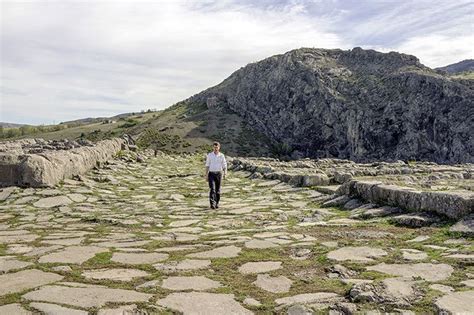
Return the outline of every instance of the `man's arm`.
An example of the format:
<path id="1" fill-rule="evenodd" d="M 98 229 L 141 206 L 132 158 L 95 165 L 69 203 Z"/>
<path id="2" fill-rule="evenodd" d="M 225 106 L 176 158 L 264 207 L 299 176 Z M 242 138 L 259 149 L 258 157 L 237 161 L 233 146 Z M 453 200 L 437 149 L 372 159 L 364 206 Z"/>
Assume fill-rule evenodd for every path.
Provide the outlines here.
<path id="1" fill-rule="evenodd" d="M 204 175 L 206 179 L 206 181 L 208 181 L 209 167 L 210 162 L 208 154 L 206 157 L 205 170 L 205 175 Z"/>
<path id="2" fill-rule="evenodd" d="M 223 172 L 223 177 L 225 180 L 225 178 L 227 174 L 227 163 L 224 155 L 223 158 L 223 166 L 222 164 Z"/>

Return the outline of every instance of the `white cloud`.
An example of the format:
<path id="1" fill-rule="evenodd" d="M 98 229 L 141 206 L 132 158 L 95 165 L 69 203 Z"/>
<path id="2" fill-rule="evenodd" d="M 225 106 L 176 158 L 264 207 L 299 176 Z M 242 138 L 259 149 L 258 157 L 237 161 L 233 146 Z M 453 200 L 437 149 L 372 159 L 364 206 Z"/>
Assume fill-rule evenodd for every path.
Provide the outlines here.
<path id="1" fill-rule="evenodd" d="M 431 7 L 421 1 L 402 4 L 367 0 L 354 2 L 331 0 L 305 1 L 194 1 L 52 1 L 41 0 L 33 2 L 1 1 L 1 46 L 0 121 L 39 123 L 49 123 L 90 116 L 110 115 L 150 108 L 164 108 L 221 81 L 238 68 L 266 57 L 300 47 L 340 48 L 346 49 L 355 46 L 378 47 L 417 55 L 425 65 L 440 66 L 472 56 L 472 23 L 467 23 L 469 15 L 464 2 L 455 7 L 447 1 L 439 1 Z"/>

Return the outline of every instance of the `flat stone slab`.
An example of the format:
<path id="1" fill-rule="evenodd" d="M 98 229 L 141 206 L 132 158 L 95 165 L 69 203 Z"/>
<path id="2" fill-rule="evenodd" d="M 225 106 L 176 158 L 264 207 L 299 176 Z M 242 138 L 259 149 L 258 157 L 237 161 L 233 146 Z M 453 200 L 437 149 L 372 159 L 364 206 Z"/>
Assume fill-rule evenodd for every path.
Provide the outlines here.
<path id="1" fill-rule="evenodd" d="M 25 294 L 22 297 L 27 300 L 48 302 L 75 306 L 83 308 L 100 307 L 104 306 L 107 303 L 125 303 L 146 302 L 153 296 L 150 294 L 142 293 L 131 290 L 117 289 L 108 288 L 101 286 L 89 285 L 86 287 L 70 287 L 54 285 L 49 285 Z"/>
<path id="2" fill-rule="evenodd" d="M 263 273 L 279 269 L 281 268 L 282 262 L 278 261 L 265 261 L 261 262 L 249 262 L 242 265 L 237 269 L 243 274 Z"/>
<path id="3" fill-rule="evenodd" d="M 414 249 L 401 249 L 403 258 L 407 260 L 423 260 L 427 258 L 429 256 L 425 252 Z"/>
<path id="4" fill-rule="evenodd" d="M 106 249 L 94 246 L 70 246 L 61 251 L 48 254 L 40 257 L 39 262 L 42 263 L 62 263 L 81 264 L 93 257 L 97 254 L 102 252 L 106 252 L 108 250 Z"/>
<path id="5" fill-rule="evenodd" d="M 132 269 L 126 269 L 116 268 L 114 269 L 103 269 L 87 271 L 83 272 L 82 274 L 85 278 L 99 280 L 104 280 L 104 279 L 116 281 L 130 281 L 135 278 L 148 276 L 150 274 L 142 270 Z"/>
<path id="6" fill-rule="evenodd" d="M 30 306 L 35 309 L 42 312 L 47 315 L 88 315 L 88 312 L 69 308 L 53 304 L 36 302 L 32 302 L 34 303 L 30 303 Z"/>
<path id="7" fill-rule="evenodd" d="M 373 266 L 367 267 L 367 270 L 371 270 L 393 275 L 405 277 L 420 277 L 427 281 L 439 281 L 447 279 L 451 275 L 454 270 L 452 266 L 445 264 L 417 263 L 419 264 L 387 264 L 383 263 Z"/>
<path id="8" fill-rule="evenodd" d="M 230 258 L 237 257 L 241 250 L 241 248 L 240 248 L 233 245 L 229 246 L 226 246 L 220 247 L 207 251 L 196 253 L 188 254 L 187 257 L 196 258 Z"/>
<path id="9" fill-rule="evenodd" d="M 200 292 L 191 292 L 187 293 L 172 293 L 165 298 L 157 301 L 158 305 L 169 308 L 173 310 L 181 312 L 185 315 L 190 314 L 198 314 L 215 315 L 230 314 L 249 315 L 254 313 L 241 306 L 235 299 L 233 294 L 219 294 Z"/>
<path id="10" fill-rule="evenodd" d="M 33 264 L 30 262 L 21 261 L 16 259 L 12 256 L 2 256 L 4 257 L 0 257 L 0 273 L 8 272 L 8 271 L 17 269 L 21 269 L 31 265 Z"/>
<path id="11" fill-rule="evenodd" d="M 186 259 L 182 261 L 175 261 L 167 263 L 159 263 L 154 265 L 155 268 L 159 270 L 171 272 L 177 271 L 192 270 L 204 269 L 208 268 L 211 264 L 211 260 L 190 259 Z"/>
<path id="12" fill-rule="evenodd" d="M 219 282 L 209 279 L 203 276 L 190 276 L 188 277 L 170 277 L 163 280 L 161 287 L 171 290 L 177 291 L 190 290 L 203 291 L 220 287 L 221 285 Z"/>
<path id="13" fill-rule="evenodd" d="M 130 315 L 147 314 L 144 312 L 142 313 L 137 307 L 137 305 L 133 304 L 129 305 L 121 306 L 117 308 L 108 308 L 100 309 L 97 314 L 98 315 Z"/>
<path id="14" fill-rule="evenodd" d="M 317 293 L 308 293 L 287 297 L 276 299 L 275 302 L 278 305 L 286 305 L 301 304 L 326 303 L 341 299 L 342 297 L 335 293 L 325 292 L 319 292 Z"/>
<path id="15" fill-rule="evenodd" d="M 0 275 L 0 283 L 2 284 L 0 287 L 0 296 L 3 295 L 13 293 L 20 292 L 24 290 L 35 288 L 43 285 L 48 284 L 62 280 L 63 276 L 53 273 L 45 272 L 35 269 L 31 269 L 8 274 Z"/>
<path id="16" fill-rule="evenodd" d="M 293 282 L 289 279 L 283 276 L 273 277 L 267 274 L 258 274 L 257 279 L 253 284 L 262 289 L 269 292 L 276 293 L 283 293 L 288 292 Z"/>
<path id="17" fill-rule="evenodd" d="M 257 249 L 261 249 L 278 247 L 279 245 L 269 241 L 265 240 L 251 240 L 247 242 L 246 241 L 245 246 L 246 248 Z"/>
<path id="18" fill-rule="evenodd" d="M 199 222 L 199 220 L 178 220 L 180 221 L 175 221 L 171 222 L 169 226 L 172 227 L 186 227 L 194 224 Z"/>
<path id="19" fill-rule="evenodd" d="M 453 232 L 461 233 L 469 235 L 474 235 L 474 214 L 472 214 L 462 219 L 455 224 L 450 228 L 450 231 Z"/>
<path id="20" fill-rule="evenodd" d="M 27 310 L 20 305 L 22 304 L 14 303 L 13 304 L 9 304 L 0 306 L 0 314 L 8 314 L 8 315 L 12 314 L 19 315 L 33 315 L 33 313 L 32 312 Z"/>
<path id="21" fill-rule="evenodd" d="M 115 252 L 112 257 L 111 260 L 115 262 L 119 262 L 119 263 L 136 265 L 141 264 L 150 264 L 159 262 L 168 259 L 169 255 L 162 253 L 131 253 Z"/>
<path id="22" fill-rule="evenodd" d="M 469 291 L 465 291 L 457 292 L 450 293 L 436 300 L 434 304 L 437 309 L 439 313 L 446 314 L 472 314 L 474 307 L 474 289 Z"/>
<path id="23" fill-rule="evenodd" d="M 364 247 L 344 247 L 330 252 L 327 254 L 327 258 L 339 261 L 345 261 L 350 260 L 348 261 L 370 262 L 374 261 L 374 258 L 378 258 L 387 255 L 387 252 L 381 249 L 368 247 L 362 246 Z"/>
<path id="24" fill-rule="evenodd" d="M 55 197 L 51 197 L 43 198 L 35 202 L 33 205 L 38 208 L 51 208 L 55 207 L 68 205 L 72 203 L 72 200 L 65 196 L 53 196 Z"/>

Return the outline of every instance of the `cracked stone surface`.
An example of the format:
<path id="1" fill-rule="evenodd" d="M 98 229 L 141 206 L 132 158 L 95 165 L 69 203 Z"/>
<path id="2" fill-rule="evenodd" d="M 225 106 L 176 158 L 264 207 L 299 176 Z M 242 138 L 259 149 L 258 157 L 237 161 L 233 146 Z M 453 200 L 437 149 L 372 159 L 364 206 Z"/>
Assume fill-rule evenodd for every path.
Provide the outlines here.
<path id="1" fill-rule="evenodd" d="M 22 296 L 25 300 L 38 301 L 62 304 L 86 308 L 97 307 L 101 307 L 108 303 L 122 303 L 145 302 L 149 300 L 152 296 L 151 294 L 142 293 L 131 290 L 117 289 L 112 289 L 100 286 L 95 286 L 91 285 L 85 288 L 77 287 L 69 287 L 53 285 L 47 285 L 35 291 L 29 292 Z"/>
<path id="2" fill-rule="evenodd" d="M 166 289 L 177 291 L 190 290 L 203 291 L 217 288 L 221 286 L 219 282 L 212 280 L 202 276 L 191 276 L 189 277 L 170 277 L 163 280 L 162 287 Z"/>
<path id="3" fill-rule="evenodd" d="M 244 315 L 253 313 L 245 308 L 237 302 L 235 300 L 233 294 L 219 294 L 199 292 L 192 292 L 188 293 L 172 293 L 165 298 L 157 301 L 158 305 L 170 308 L 170 309 L 181 312 L 185 315 L 188 314 L 207 314 L 211 315 L 232 314 L 240 314 Z"/>
<path id="4" fill-rule="evenodd" d="M 0 306 L 0 313 L 13 314 L 38 310 L 55 314 L 78 312 L 105 314 L 151 310 L 197 314 L 274 314 L 323 313 L 368 310 L 382 313 L 395 308 L 418 311 L 430 314 L 438 312 L 436 303 L 448 310 L 451 300 L 470 297 L 460 293 L 472 289 L 474 275 L 471 239 L 467 233 L 446 234 L 446 227 L 433 226 L 421 229 L 401 227 L 390 223 L 393 214 L 382 207 L 353 201 L 332 207 L 322 207 L 326 201 L 332 201 L 340 186 L 327 184 L 311 187 L 296 187 L 284 181 L 257 176 L 246 170 L 231 169 L 223 185 L 219 209 L 209 209 L 208 185 L 202 175 L 203 161 L 200 155 L 179 156 L 144 152 L 144 163 L 136 163 L 126 158 L 118 158 L 73 180 L 67 179 L 53 188 L 24 188 L 0 189 L 0 298 L 9 305 Z M 288 162 L 268 160 L 264 163 L 281 163 L 283 172 L 311 172 L 312 162 L 304 160 Z M 327 162 L 335 169 L 351 167 L 355 175 L 364 167 L 372 167 L 378 171 L 386 167 L 383 163 L 376 166 Z M 399 182 L 421 180 L 431 172 L 392 174 Z M 450 165 L 437 175 L 447 184 L 460 181 Z M 362 299 L 353 302 L 349 292 L 356 286 L 367 290 L 358 292 L 361 297 L 375 296 L 375 303 Z M 422 290 L 429 287 L 438 293 L 431 295 Z M 423 297 L 423 304 L 415 304 Z"/>

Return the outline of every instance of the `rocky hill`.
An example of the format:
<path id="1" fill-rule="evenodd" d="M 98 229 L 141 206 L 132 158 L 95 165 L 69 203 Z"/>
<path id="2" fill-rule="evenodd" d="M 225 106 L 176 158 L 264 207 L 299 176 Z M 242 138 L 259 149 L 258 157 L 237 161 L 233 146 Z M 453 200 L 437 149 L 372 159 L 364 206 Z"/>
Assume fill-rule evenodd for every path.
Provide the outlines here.
<path id="1" fill-rule="evenodd" d="M 358 161 L 379 160 L 428 160 L 445 163 L 474 162 L 474 106 L 474 87 L 470 80 L 459 80 L 444 75 L 421 64 L 416 57 L 393 52 L 384 53 L 356 48 L 349 50 L 333 50 L 301 48 L 248 65 L 238 70 L 220 84 L 204 91 L 186 100 L 184 104 L 189 107 L 206 104 L 208 112 L 231 111 L 244 120 L 252 130 L 265 136 L 270 144 L 292 157 L 331 157 L 346 158 Z"/>
<path id="2" fill-rule="evenodd" d="M 457 74 L 465 72 L 469 72 L 474 71 L 474 59 L 467 59 L 462 61 L 442 67 L 436 68 L 436 70 L 440 70 L 448 72 L 450 74 Z"/>

